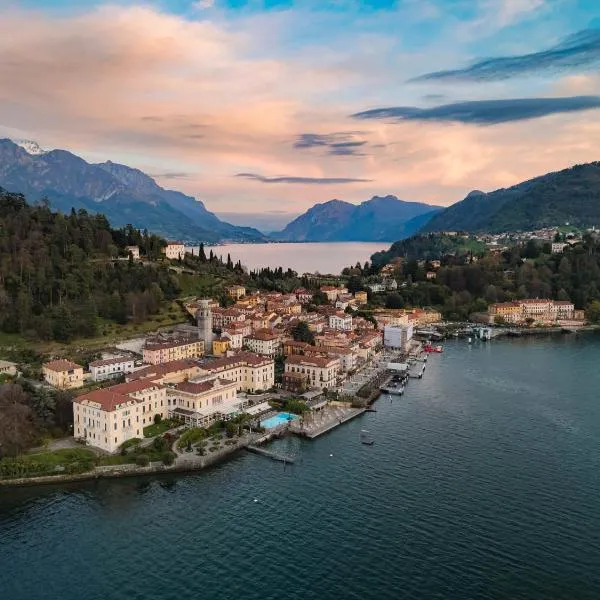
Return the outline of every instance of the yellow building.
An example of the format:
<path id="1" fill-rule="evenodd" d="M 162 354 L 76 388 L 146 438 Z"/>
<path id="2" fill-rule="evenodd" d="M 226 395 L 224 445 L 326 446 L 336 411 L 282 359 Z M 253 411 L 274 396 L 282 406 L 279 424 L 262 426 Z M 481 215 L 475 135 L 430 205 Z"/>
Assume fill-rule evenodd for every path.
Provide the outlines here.
<path id="1" fill-rule="evenodd" d="M 212 341 L 212 354 L 215 356 L 221 356 L 225 354 L 231 347 L 231 340 L 226 337 L 221 337 Z"/>
<path id="2" fill-rule="evenodd" d="M 504 303 L 495 303 L 490 305 L 488 312 L 490 318 L 490 322 L 493 323 L 497 320 L 503 320 L 509 323 L 518 323 L 523 320 L 523 313 L 521 304 L 518 302 L 506 302 Z"/>
<path id="3" fill-rule="evenodd" d="M 240 285 L 235 285 L 228 287 L 226 291 L 228 295 L 236 300 L 238 300 L 246 295 L 246 290 L 244 286 Z"/>
<path id="4" fill-rule="evenodd" d="M 358 291 L 354 294 L 354 298 L 361 304 L 366 304 L 368 300 L 367 293 L 366 291 Z"/>
<path id="5" fill-rule="evenodd" d="M 83 367 L 77 364 L 67 360 L 55 360 L 42 364 L 42 370 L 45 381 L 57 389 L 75 389 L 84 386 L 83 373 Z"/>
<path id="6" fill-rule="evenodd" d="M 143 362 L 150 364 L 155 365 L 174 361 L 201 357 L 204 352 L 204 344 L 203 340 L 191 339 L 184 338 L 167 340 L 157 339 L 151 339 L 147 341 L 143 349 Z"/>

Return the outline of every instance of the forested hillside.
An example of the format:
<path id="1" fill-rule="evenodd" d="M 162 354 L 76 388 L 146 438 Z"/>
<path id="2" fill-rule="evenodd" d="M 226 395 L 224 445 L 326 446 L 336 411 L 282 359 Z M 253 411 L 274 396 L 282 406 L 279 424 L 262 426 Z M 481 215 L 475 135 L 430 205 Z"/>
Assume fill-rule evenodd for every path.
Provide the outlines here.
<path id="1" fill-rule="evenodd" d="M 52 339 L 66 341 L 74 337 L 97 335 L 100 319 L 124 323 L 131 319 L 141 320 L 158 311 L 162 300 L 176 297 L 179 284 L 166 266 L 144 265 L 126 259 L 126 245 L 139 245 L 141 254 L 151 259 L 159 256 L 165 242 L 160 238 L 128 227 L 121 230 L 113 230 L 104 216 L 72 211 L 69 215 L 53 212 L 44 204 L 30 206 L 22 195 L 10 193 L 0 189 L 0 331 L 25 334 L 45 340 Z"/>
<path id="2" fill-rule="evenodd" d="M 472 192 L 463 200 L 454 204 L 436 215 L 423 227 L 422 231 L 454 231 L 487 232 L 527 231 L 550 226 L 559 226 L 568 223 L 581 227 L 599 226 L 600 222 L 600 161 L 571 167 L 558 172 L 550 173 L 505 189 L 501 189 L 488 193 L 478 191 Z"/>

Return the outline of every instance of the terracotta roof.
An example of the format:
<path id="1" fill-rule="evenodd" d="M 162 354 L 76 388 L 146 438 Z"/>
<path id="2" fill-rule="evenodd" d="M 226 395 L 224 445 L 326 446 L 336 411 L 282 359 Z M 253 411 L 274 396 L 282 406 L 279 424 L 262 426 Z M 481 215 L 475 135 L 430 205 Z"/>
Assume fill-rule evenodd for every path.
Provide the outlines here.
<path id="1" fill-rule="evenodd" d="M 220 386 L 235 385 L 235 382 L 225 379 L 217 378 L 209 381 L 197 382 L 188 381 L 180 383 L 175 386 L 175 389 L 185 393 L 196 394 L 204 393 L 215 388 L 215 383 L 219 382 Z"/>
<path id="2" fill-rule="evenodd" d="M 150 340 L 145 343 L 144 349 L 152 351 L 173 348 L 190 345 L 197 343 L 202 341 L 198 339 L 188 338 L 178 338 L 180 339 L 162 340 Z"/>
<path id="3" fill-rule="evenodd" d="M 273 341 L 278 339 L 278 336 L 274 334 L 268 329 L 259 329 L 253 334 L 248 339 L 255 339 L 261 341 Z"/>
<path id="4" fill-rule="evenodd" d="M 43 364 L 43 367 L 49 370 L 57 372 L 61 372 L 68 371 L 76 369 L 82 369 L 83 367 L 71 361 L 64 359 L 57 360 L 51 361 Z"/>
<path id="5" fill-rule="evenodd" d="M 133 363 L 134 359 L 130 357 L 124 356 L 113 358 L 107 359 L 94 361 L 88 364 L 91 367 L 98 367 L 111 365 L 115 364 L 119 364 L 125 362 L 129 362 Z"/>
<path id="6" fill-rule="evenodd" d="M 74 401 L 80 404 L 87 404 L 91 403 L 100 405 L 101 410 L 108 412 L 111 412 L 117 409 L 120 405 L 135 404 L 136 400 L 126 395 L 112 391 L 112 388 L 103 389 L 95 390 L 87 394 L 75 398 Z"/>
<path id="7" fill-rule="evenodd" d="M 162 364 L 149 366 L 127 375 L 130 380 L 136 380 L 146 378 L 158 378 L 168 374 L 198 366 L 197 362 L 190 359 L 178 359 L 180 360 L 170 361 Z"/>
<path id="8" fill-rule="evenodd" d="M 297 355 L 289 355 L 286 360 L 286 364 L 314 366 L 322 368 L 330 366 L 334 362 L 336 362 L 340 359 L 328 357 L 311 356 Z"/>
<path id="9" fill-rule="evenodd" d="M 164 386 L 150 379 L 141 379 L 119 384 L 106 389 L 119 394 L 130 394 L 154 388 L 158 389 L 162 389 Z"/>
<path id="10" fill-rule="evenodd" d="M 219 371 L 237 365 L 243 365 L 258 366 L 274 362 L 271 359 L 248 352 L 240 352 L 232 356 L 224 357 L 204 362 L 199 367 L 204 371 Z"/>

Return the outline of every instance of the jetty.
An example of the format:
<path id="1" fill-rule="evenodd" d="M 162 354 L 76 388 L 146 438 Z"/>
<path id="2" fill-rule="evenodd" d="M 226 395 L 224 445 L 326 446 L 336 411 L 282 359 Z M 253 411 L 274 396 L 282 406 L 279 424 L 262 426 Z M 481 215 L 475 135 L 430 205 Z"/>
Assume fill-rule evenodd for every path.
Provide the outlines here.
<path id="1" fill-rule="evenodd" d="M 318 414 L 313 415 L 312 419 L 306 419 L 301 423 L 296 421 L 290 425 L 289 431 L 297 435 L 310 439 L 314 439 L 332 430 L 338 426 L 366 412 L 366 408 L 349 408 L 337 406 L 333 407 L 326 411 L 322 411 Z"/>
<path id="2" fill-rule="evenodd" d="M 273 451 L 253 445 L 249 445 L 245 447 L 248 451 L 271 459 L 272 460 L 289 464 L 293 464 L 295 460 L 291 457 L 277 453 Z"/>

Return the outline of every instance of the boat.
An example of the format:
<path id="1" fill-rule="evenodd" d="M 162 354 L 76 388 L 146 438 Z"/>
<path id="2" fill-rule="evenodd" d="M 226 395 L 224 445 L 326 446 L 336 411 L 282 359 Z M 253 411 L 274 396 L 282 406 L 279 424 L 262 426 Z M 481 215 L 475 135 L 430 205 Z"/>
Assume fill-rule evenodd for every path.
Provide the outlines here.
<path id="1" fill-rule="evenodd" d="M 424 351 L 427 353 L 442 353 L 444 348 L 440 345 L 434 346 L 431 344 L 426 344 L 424 347 Z"/>
<path id="2" fill-rule="evenodd" d="M 360 440 L 362 444 L 367 445 L 373 445 L 374 441 L 370 435 L 369 431 L 362 429 L 360 433 Z"/>

